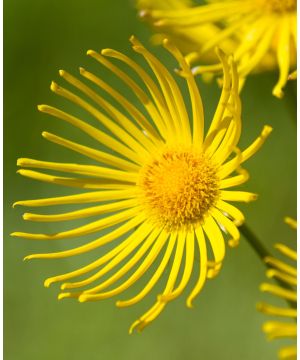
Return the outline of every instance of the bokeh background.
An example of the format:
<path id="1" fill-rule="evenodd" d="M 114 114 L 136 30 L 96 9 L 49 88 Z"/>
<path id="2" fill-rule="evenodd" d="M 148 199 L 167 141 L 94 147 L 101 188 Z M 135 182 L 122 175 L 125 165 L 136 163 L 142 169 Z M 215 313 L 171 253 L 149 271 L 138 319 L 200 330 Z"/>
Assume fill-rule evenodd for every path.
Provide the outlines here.
<path id="1" fill-rule="evenodd" d="M 42 139 L 41 132 L 45 130 L 88 144 L 88 139 L 82 138 L 80 133 L 61 121 L 39 113 L 35 104 L 45 103 L 60 106 L 67 111 L 72 106 L 49 91 L 50 80 L 60 81 L 57 70 L 63 68 L 74 74 L 80 65 L 92 70 L 127 95 L 127 89 L 110 74 L 85 55 L 86 49 L 116 48 L 142 62 L 132 51 L 127 40 L 132 33 L 138 36 L 145 44 L 149 44 L 150 31 L 145 24 L 139 22 L 132 3 L 122 0 L 107 1 L 101 0 L 69 1 L 47 0 L 6 0 L 4 8 L 4 62 L 5 97 L 4 102 L 5 191 L 4 250 L 5 360 L 48 360 L 149 359 L 258 360 L 275 359 L 277 350 L 285 341 L 267 342 L 260 328 L 266 316 L 256 312 L 255 302 L 273 299 L 259 292 L 258 286 L 264 279 L 264 267 L 244 238 L 237 249 L 228 249 L 223 269 L 216 279 L 208 281 L 193 310 L 186 309 L 183 297 L 169 304 L 160 317 L 141 334 L 128 335 L 129 325 L 144 312 L 153 301 L 155 295 L 132 308 L 118 309 L 113 305 L 116 299 L 80 304 L 71 300 L 57 301 L 58 286 L 48 289 L 42 287 L 45 277 L 69 271 L 87 262 L 89 257 L 76 257 L 64 260 L 23 262 L 22 258 L 29 253 L 57 251 L 71 246 L 78 239 L 43 243 L 9 237 L 11 231 L 40 231 L 54 232 L 68 228 L 69 224 L 26 224 L 21 217 L 24 209 L 10 207 L 14 201 L 70 193 L 68 189 L 23 178 L 16 174 L 16 159 L 21 156 L 56 161 L 82 162 L 83 158 Z M 255 138 L 265 123 L 274 126 L 274 132 L 259 153 L 247 162 L 246 167 L 251 173 L 251 179 L 244 188 L 259 193 L 258 201 L 243 207 L 249 225 L 271 251 L 274 241 L 282 241 L 288 244 L 295 244 L 295 233 L 282 223 L 285 215 L 295 216 L 296 206 L 296 122 L 293 98 L 295 84 L 288 84 L 285 98 L 281 101 L 271 96 L 271 89 L 278 74 L 270 73 L 250 77 L 242 94 L 243 108 L 243 131 L 241 143 L 244 147 Z M 215 83 L 205 84 L 199 81 L 204 103 L 207 122 L 213 113 L 220 91 Z M 163 49 L 157 48 L 155 52 L 172 68 L 174 64 Z"/>

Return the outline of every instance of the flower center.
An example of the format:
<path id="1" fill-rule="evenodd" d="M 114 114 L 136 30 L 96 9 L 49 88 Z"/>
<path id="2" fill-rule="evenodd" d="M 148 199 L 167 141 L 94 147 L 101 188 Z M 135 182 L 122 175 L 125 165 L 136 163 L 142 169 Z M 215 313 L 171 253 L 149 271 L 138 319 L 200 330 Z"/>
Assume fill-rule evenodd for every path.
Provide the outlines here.
<path id="1" fill-rule="evenodd" d="M 263 4 L 269 11 L 278 13 L 279 12 L 291 12 L 296 11 L 297 3 L 297 1 L 295 0 L 260 0 L 260 3 L 263 2 Z"/>
<path id="2" fill-rule="evenodd" d="M 216 167 L 203 154 L 197 153 L 192 150 L 166 150 L 159 157 L 148 164 L 141 170 L 139 182 L 138 184 L 142 190 L 142 197 L 150 216 L 157 222 L 165 226 L 170 230 L 178 229 L 195 223 L 201 221 L 209 209 L 214 205 L 218 198 L 219 192 L 219 181 L 217 176 Z"/>

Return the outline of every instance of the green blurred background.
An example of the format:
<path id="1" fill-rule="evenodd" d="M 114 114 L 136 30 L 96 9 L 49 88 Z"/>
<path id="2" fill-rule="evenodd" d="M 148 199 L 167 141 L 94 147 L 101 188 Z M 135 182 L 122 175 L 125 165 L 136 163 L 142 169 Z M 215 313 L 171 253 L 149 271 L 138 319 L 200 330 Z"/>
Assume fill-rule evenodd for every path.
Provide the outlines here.
<path id="1" fill-rule="evenodd" d="M 264 267 L 243 238 L 238 249 L 228 249 L 223 269 L 216 279 L 208 281 L 193 310 L 185 308 L 184 296 L 168 305 L 160 317 L 141 334 L 128 335 L 128 326 L 153 303 L 154 296 L 131 308 L 117 309 L 114 305 L 115 299 L 92 303 L 80 304 L 72 300 L 56 301 L 58 287 L 44 289 L 43 280 L 52 275 L 70 271 L 85 263 L 81 256 L 64 260 L 23 262 L 22 258 L 29 253 L 57 251 L 71 246 L 72 240 L 42 243 L 8 237 L 11 231 L 39 231 L 55 232 L 71 226 L 67 224 L 26 224 L 21 217 L 24 209 L 12 209 L 11 204 L 17 200 L 64 194 L 69 190 L 23 178 L 16 174 L 16 159 L 21 156 L 54 161 L 82 161 L 81 157 L 43 140 L 39 134 L 45 129 L 79 142 L 81 134 L 63 122 L 39 113 L 35 104 L 46 103 L 68 109 L 72 106 L 51 93 L 48 86 L 53 79 L 63 84 L 56 71 L 63 68 L 75 74 L 79 65 L 94 71 L 127 95 L 125 87 L 91 59 L 85 56 L 86 49 L 99 49 L 109 47 L 120 50 L 140 61 L 132 52 L 127 40 L 132 33 L 149 45 L 150 30 L 137 19 L 132 3 L 122 0 L 107 1 L 95 0 L 75 1 L 42 0 L 6 0 L 4 10 L 5 24 L 4 28 L 5 132 L 5 191 L 4 275 L 5 295 L 5 360 L 123 359 L 149 359 L 258 360 L 275 359 L 278 348 L 285 342 L 279 341 L 267 342 L 260 326 L 267 317 L 256 312 L 255 303 L 259 300 L 272 300 L 272 298 L 260 293 L 257 286 L 264 280 Z M 276 73 L 250 77 L 242 94 L 243 108 L 243 131 L 241 143 L 244 147 L 254 139 L 266 122 L 274 127 L 274 132 L 260 152 L 246 163 L 246 168 L 251 172 L 251 179 L 244 188 L 259 193 L 258 201 L 243 207 L 249 225 L 270 249 L 276 240 L 293 245 L 296 235 L 282 222 L 285 215 L 295 216 L 296 206 L 296 122 L 293 109 L 293 84 L 288 85 L 285 98 L 280 101 L 271 96 L 271 89 L 276 80 Z M 219 96 L 219 90 L 215 83 L 206 85 L 199 81 L 207 118 L 212 114 Z M 154 51 L 173 67 L 173 63 L 162 48 Z M 88 144 L 88 138 L 82 138 L 83 144 Z"/>

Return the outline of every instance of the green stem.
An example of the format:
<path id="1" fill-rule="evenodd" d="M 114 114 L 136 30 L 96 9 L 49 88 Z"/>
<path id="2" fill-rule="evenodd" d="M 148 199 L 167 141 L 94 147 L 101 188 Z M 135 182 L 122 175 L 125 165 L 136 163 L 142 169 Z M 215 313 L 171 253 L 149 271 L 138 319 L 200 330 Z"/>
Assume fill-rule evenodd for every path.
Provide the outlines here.
<path id="1" fill-rule="evenodd" d="M 296 125 L 297 121 L 297 92 L 296 81 L 292 81 L 288 83 L 286 87 L 284 99 L 288 109 L 289 109 L 290 115 L 293 119 Z"/>
<path id="2" fill-rule="evenodd" d="M 246 239 L 256 253 L 259 257 L 264 263 L 267 267 L 267 265 L 264 261 L 264 260 L 267 256 L 271 256 L 267 249 L 263 244 L 248 226 L 247 224 L 242 224 L 239 228 L 240 231 Z"/>
<path id="3" fill-rule="evenodd" d="M 248 224 L 243 224 L 238 228 L 257 255 L 263 262 L 266 267 L 270 266 L 263 260 L 267 257 L 271 256 L 271 255 L 267 249 L 260 240 L 254 233 L 247 225 Z M 281 280 L 275 277 L 274 279 L 278 284 L 280 286 L 288 290 L 295 291 L 293 287 Z M 296 308 L 297 304 L 292 301 L 285 299 L 291 308 Z"/>

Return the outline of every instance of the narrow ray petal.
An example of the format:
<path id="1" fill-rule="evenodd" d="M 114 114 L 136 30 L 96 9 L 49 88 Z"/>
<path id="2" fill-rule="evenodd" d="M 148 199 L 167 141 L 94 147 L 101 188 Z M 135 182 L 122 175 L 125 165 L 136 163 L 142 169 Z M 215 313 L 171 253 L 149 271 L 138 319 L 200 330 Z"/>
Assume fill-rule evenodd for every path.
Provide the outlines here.
<path id="1" fill-rule="evenodd" d="M 220 199 L 216 205 L 216 207 L 219 209 L 224 213 L 227 215 L 227 214 L 233 219 L 234 223 L 238 226 L 242 224 L 245 220 L 245 218 L 243 214 L 239 209 L 232 205 L 228 203 L 221 200 Z"/>
<path id="2" fill-rule="evenodd" d="M 288 274 L 296 277 L 297 275 L 297 269 L 275 258 L 269 256 L 265 258 L 265 262 L 269 265 L 271 265 L 277 269 L 284 272 Z"/>
<path id="3" fill-rule="evenodd" d="M 101 178 L 114 179 L 121 179 L 128 182 L 135 183 L 137 179 L 137 173 L 124 172 L 119 170 L 111 169 L 104 167 L 92 165 L 87 165 L 67 163 L 49 162 L 32 159 L 23 158 L 19 158 L 17 162 L 18 166 L 33 168 L 37 168 L 46 169 L 57 171 L 67 172 L 84 175 L 92 176 L 96 176 Z"/>
<path id="4" fill-rule="evenodd" d="M 33 240 L 54 240 L 63 239 L 82 236 L 93 233 L 122 222 L 127 220 L 137 215 L 141 211 L 141 207 L 135 207 L 129 210 L 125 210 L 109 217 L 104 218 L 90 223 L 70 230 L 52 234 L 35 234 L 19 232 L 15 232 L 10 235 L 13 236 L 21 237 Z"/>
<path id="5" fill-rule="evenodd" d="M 106 179 L 106 180 L 94 178 L 76 178 L 56 176 L 42 173 L 40 172 L 25 169 L 21 169 L 16 172 L 23 176 L 36 180 L 40 181 L 54 184 L 59 185 L 84 189 L 92 189 L 121 190 L 132 189 L 132 184 L 124 182 L 120 180 Z"/>
<path id="6" fill-rule="evenodd" d="M 249 202 L 253 201 L 257 199 L 258 195 L 253 193 L 241 191 L 228 191 L 222 190 L 220 193 L 220 198 L 223 200 L 228 201 L 232 201 Z"/>
<path id="7" fill-rule="evenodd" d="M 137 226 L 145 220 L 144 215 L 138 215 L 125 223 L 116 229 L 107 234 L 102 236 L 96 240 L 90 242 L 84 245 L 68 250 L 58 252 L 54 253 L 34 254 L 26 256 L 23 260 L 38 259 L 52 259 L 63 258 L 78 255 L 83 253 L 88 252 L 104 245 L 114 240 L 133 229 L 136 225 Z"/>
<path id="8" fill-rule="evenodd" d="M 207 275 L 207 251 L 205 239 L 202 228 L 201 226 L 200 226 L 196 228 L 195 232 L 198 245 L 199 255 L 200 260 L 199 263 L 199 273 L 197 282 L 187 299 L 186 304 L 189 308 L 193 308 L 193 301 L 201 291 L 204 285 Z"/>
<path id="9" fill-rule="evenodd" d="M 285 308 L 277 307 L 264 303 L 258 303 L 257 306 L 258 310 L 266 314 L 270 315 L 274 315 L 288 317 L 296 318 L 297 316 L 297 310 L 295 309 Z"/>
<path id="10" fill-rule="evenodd" d="M 269 278 L 277 278 L 283 281 L 288 284 L 295 286 L 297 285 L 297 278 L 296 278 L 293 276 L 287 274 L 275 269 L 270 269 L 266 271 L 266 276 Z"/>
<path id="11" fill-rule="evenodd" d="M 78 219 L 92 216 L 99 215 L 124 209 L 138 206 L 138 201 L 135 199 L 130 199 L 128 200 L 120 201 L 112 203 L 91 207 L 64 213 L 59 214 L 55 214 L 47 215 L 43 214 L 23 213 L 23 220 L 48 222 L 65 221 Z"/>
<path id="12" fill-rule="evenodd" d="M 127 263 L 123 265 L 120 269 L 108 278 L 108 279 L 97 285 L 84 291 L 84 295 L 94 294 L 98 292 L 112 284 L 129 271 L 132 266 L 140 259 L 152 244 L 159 233 L 159 229 L 155 229 L 148 223 L 146 222 L 140 226 L 134 233 L 130 235 L 130 244 L 119 253 L 108 263 L 104 267 L 94 274 L 88 278 L 78 282 L 64 284 L 64 289 L 68 289 L 81 287 L 90 284 L 96 280 L 100 278 L 108 272 L 113 269 L 122 261 L 128 256 L 142 243 L 142 245 Z M 80 299 L 78 299 L 82 302 L 88 300 L 88 296 Z"/>
<path id="13" fill-rule="evenodd" d="M 102 162 L 115 167 L 120 168 L 123 170 L 131 172 L 134 171 L 138 171 L 139 167 L 132 163 L 107 153 L 85 146 L 76 143 L 53 134 L 47 132 L 43 132 L 42 135 L 45 139 L 57 144 L 68 148 L 95 160 L 99 162 Z"/>
<path id="14" fill-rule="evenodd" d="M 290 66 L 290 36 L 291 38 L 290 29 L 290 21 L 289 16 L 283 16 L 282 22 L 279 34 L 278 44 L 277 51 L 277 56 L 279 68 L 279 78 L 277 83 L 273 89 L 273 94 L 281 99 L 283 97 L 283 93 L 282 89 L 285 85 L 288 79 L 289 72 Z"/>
<path id="15" fill-rule="evenodd" d="M 291 259 L 296 261 L 297 259 L 297 252 L 289 248 L 289 247 L 282 244 L 276 244 L 273 246 L 283 254 L 290 258 Z"/>
<path id="16" fill-rule="evenodd" d="M 165 253 L 163 258 L 160 264 L 157 268 L 154 274 L 143 289 L 142 291 L 132 298 L 128 300 L 125 300 L 117 301 L 116 305 L 119 307 L 123 307 L 130 306 L 138 302 L 144 298 L 151 290 L 155 285 L 159 279 L 162 275 L 168 263 L 174 248 L 177 234 L 175 233 L 171 233 Z M 158 241 L 160 240 L 159 238 Z"/>
<path id="17" fill-rule="evenodd" d="M 133 138 L 124 130 L 119 126 L 113 122 L 101 112 L 87 102 L 82 99 L 78 96 L 60 86 L 53 82 L 52 82 L 51 86 L 51 90 L 57 94 L 69 100 L 77 105 L 81 107 L 93 116 L 108 129 L 117 137 L 130 148 L 134 151 L 135 158 L 141 160 L 141 156 L 138 154 L 140 153 L 144 156 L 148 157 L 148 152 Z"/>
<path id="18" fill-rule="evenodd" d="M 186 234 L 183 234 L 183 236 L 186 236 L 185 243 L 186 244 L 185 249 L 186 256 L 185 259 L 185 265 L 184 270 L 181 281 L 180 282 L 178 286 L 169 293 L 161 296 L 161 300 L 166 302 L 172 300 L 176 298 L 183 292 L 187 285 L 190 279 L 194 263 L 194 245 L 195 241 L 194 236 L 194 229 Z"/>
<path id="19" fill-rule="evenodd" d="M 215 221 L 212 216 L 208 216 L 205 220 L 203 225 L 203 229 L 207 236 L 213 252 L 215 266 L 214 266 L 208 270 L 207 275 L 210 278 L 215 277 L 220 270 L 225 254 L 225 244 L 223 236 L 219 227 Z"/>
<path id="20" fill-rule="evenodd" d="M 182 256 L 184 248 L 185 240 L 182 234 L 180 232 L 178 235 L 176 249 L 172 266 L 167 282 L 166 286 L 162 294 L 158 296 L 156 303 L 141 317 L 131 326 L 130 331 L 131 333 L 136 327 L 138 331 L 142 330 L 159 315 L 168 302 L 161 297 L 164 296 L 172 291 L 175 285 L 182 260 Z"/>
<path id="21" fill-rule="evenodd" d="M 264 284 L 261 284 L 260 289 L 262 292 L 267 292 L 269 293 L 288 300 L 295 301 L 297 300 L 297 295 L 295 291 L 284 289 L 279 286 L 266 283 L 262 283 Z"/>
<path id="22" fill-rule="evenodd" d="M 164 237 L 160 236 L 157 240 L 141 265 L 135 270 L 133 274 L 120 285 L 115 288 L 111 290 L 93 295 L 93 299 L 105 299 L 116 295 L 124 291 L 135 283 L 140 277 L 144 275 L 144 274 L 156 259 L 160 251 L 164 245 L 168 237 L 168 233 L 164 232 Z"/>
<path id="23" fill-rule="evenodd" d="M 106 83 L 101 79 L 93 74 L 89 72 L 85 69 L 81 67 L 80 70 L 80 74 L 84 77 L 92 82 L 105 91 L 117 101 L 123 108 L 126 111 L 130 114 L 137 124 L 143 128 L 149 135 L 154 143 L 159 143 L 160 137 L 156 130 L 139 110 L 122 95 Z M 107 55 L 107 50 L 104 54 Z"/>
<path id="24" fill-rule="evenodd" d="M 119 190 L 100 191 L 96 191 L 79 194 L 48 198 L 42 199 L 30 200 L 18 201 L 13 204 L 14 208 L 17 205 L 34 207 L 60 205 L 71 204 L 92 203 L 112 200 L 116 200 L 127 199 L 136 197 L 136 188 L 129 188 L 131 189 Z"/>
<path id="25" fill-rule="evenodd" d="M 222 225 L 232 238 L 230 238 L 228 242 L 229 246 L 234 247 L 236 247 L 239 243 L 240 237 L 240 233 L 235 224 L 229 219 L 220 211 L 215 208 L 211 210 L 211 213 L 214 218 L 217 222 L 217 223 Z"/>
<path id="26" fill-rule="evenodd" d="M 148 97 L 146 93 L 124 72 L 119 69 L 119 68 L 115 66 L 101 55 L 91 50 L 89 50 L 87 54 L 91 56 L 114 73 L 123 81 L 128 85 L 137 96 L 145 107 L 149 114 L 158 126 L 162 124 L 161 117 L 153 103 Z M 156 91 L 153 96 L 153 100 L 161 100 L 161 96 L 159 92 L 160 91 Z M 146 76 L 146 81 L 145 85 L 149 86 L 151 90 L 153 81 L 150 81 Z M 160 128 L 163 136 L 167 136 L 164 131 L 164 127 Z M 105 55 L 107 51 L 103 50 L 103 55 Z M 157 96 L 159 93 L 159 97 Z M 137 69 L 137 67 L 134 68 Z M 163 102 L 164 104 L 164 99 Z"/>
<path id="27" fill-rule="evenodd" d="M 134 145 L 140 151 L 145 154 L 150 151 L 154 151 L 154 145 L 140 129 L 138 128 L 127 118 L 122 113 L 103 98 L 90 88 L 76 78 L 70 74 L 63 70 L 60 70 L 60 75 L 67 81 L 85 94 L 97 104 L 106 111 L 108 115 L 133 137 L 139 143 Z M 110 130 L 115 133 L 115 132 L 119 133 L 120 128 L 116 128 L 113 124 L 109 119 L 105 117 L 105 123 Z M 146 152 L 141 146 L 144 146 L 147 151 Z"/>
<path id="28" fill-rule="evenodd" d="M 120 154 L 126 157 L 135 163 L 140 165 L 142 162 L 136 155 L 133 151 L 123 144 L 112 137 L 106 134 L 102 131 L 90 125 L 76 117 L 71 115 L 56 108 L 51 106 L 45 105 L 39 105 L 38 108 L 39 111 L 43 112 L 65 121 L 78 128 L 88 135 L 109 148 L 114 150 Z"/>

